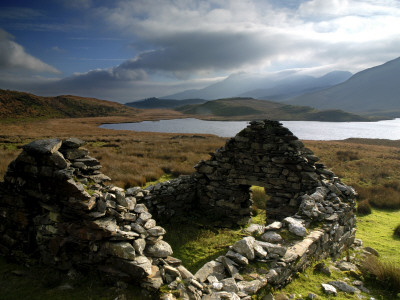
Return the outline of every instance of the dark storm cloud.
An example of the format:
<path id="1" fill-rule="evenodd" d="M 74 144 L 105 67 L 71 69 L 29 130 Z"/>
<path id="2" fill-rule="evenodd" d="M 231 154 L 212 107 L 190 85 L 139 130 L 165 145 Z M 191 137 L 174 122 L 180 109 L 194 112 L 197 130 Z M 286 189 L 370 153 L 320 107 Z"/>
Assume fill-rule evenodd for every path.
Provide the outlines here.
<path id="1" fill-rule="evenodd" d="M 281 52 L 289 53 L 305 51 L 302 49 L 298 49 L 299 44 L 309 45 L 306 48 L 313 48 L 313 41 L 298 41 L 294 38 L 290 39 L 284 34 L 271 34 L 260 32 L 192 32 L 169 36 L 166 40 L 161 39 L 157 41 L 159 49 L 142 53 L 134 59 L 125 62 L 120 66 L 127 69 L 134 69 L 138 68 L 154 70 L 175 71 L 223 70 L 234 70 L 247 65 L 254 65 L 262 61 L 273 59 L 277 55 Z"/>

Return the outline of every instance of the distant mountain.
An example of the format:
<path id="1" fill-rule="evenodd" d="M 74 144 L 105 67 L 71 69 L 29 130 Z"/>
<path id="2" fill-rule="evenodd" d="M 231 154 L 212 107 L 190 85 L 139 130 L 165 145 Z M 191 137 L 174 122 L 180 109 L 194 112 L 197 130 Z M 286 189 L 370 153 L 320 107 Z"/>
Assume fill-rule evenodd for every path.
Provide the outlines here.
<path id="1" fill-rule="evenodd" d="M 318 109 L 340 109 L 360 114 L 396 117 L 400 117 L 400 57 L 384 64 L 370 68 L 355 74 L 351 78 L 344 82 L 335 86 L 320 91 L 307 94 L 293 98 L 286 102 L 288 104 L 312 106 Z"/>
<path id="2" fill-rule="evenodd" d="M 351 77 L 352 73 L 345 71 L 333 71 L 321 77 L 315 77 L 307 75 L 294 75 L 278 81 L 273 87 L 255 90 L 246 92 L 240 95 L 254 98 L 270 100 L 279 102 L 287 99 L 307 93 L 317 91 L 337 84 L 343 82 Z"/>
<path id="3" fill-rule="evenodd" d="M 231 98 L 227 99 L 220 99 L 213 101 L 209 101 L 203 104 L 195 105 L 190 105 L 177 108 L 176 110 L 185 114 L 199 115 L 204 119 L 227 120 L 254 120 L 258 119 L 287 120 L 339 121 L 369 121 L 368 118 L 359 116 L 339 110 L 319 111 L 311 107 L 297 106 L 283 104 L 266 100 L 259 100 L 251 98 Z"/>
<path id="4" fill-rule="evenodd" d="M 12 120 L 10 121 L 29 119 L 71 118 L 84 117 L 113 116 L 131 116 L 137 113 L 138 110 L 123 105 L 118 103 L 104 100 L 67 95 L 52 97 L 43 97 L 34 95 L 29 93 L 14 91 L 0 89 L 0 120 L 3 121 Z"/>
<path id="5" fill-rule="evenodd" d="M 171 109 L 186 105 L 197 104 L 201 104 L 207 102 L 207 100 L 199 99 L 173 100 L 175 99 L 161 99 L 153 97 L 154 98 L 150 98 L 133 102 L 126 103 L 125 105 L 136 108 L 143 109 Z"/>
<path id="6" fill-rule="evenodd" d="M 239 73 L 231 75 L 227 78 L 221 81 L 201 89 L 195 90 L 188 90 L 175 94 L 163 97 L 161 99 L 179 99 L 177 100 L 199 98 L 209 100 L 232 97 L 250 97 L 266 99 L 272 98 L 277 101 L 302 94 L 303 93 L 320 89 L 337 84 L 346 80 L 351 76 L 351 73 L 343 71 L 336 71 L 329 73 L 324 76 L 317 78 L 307 75 L 301 75 L 298 71 L 290 70 L 262 75 L 243 73 Z"/>

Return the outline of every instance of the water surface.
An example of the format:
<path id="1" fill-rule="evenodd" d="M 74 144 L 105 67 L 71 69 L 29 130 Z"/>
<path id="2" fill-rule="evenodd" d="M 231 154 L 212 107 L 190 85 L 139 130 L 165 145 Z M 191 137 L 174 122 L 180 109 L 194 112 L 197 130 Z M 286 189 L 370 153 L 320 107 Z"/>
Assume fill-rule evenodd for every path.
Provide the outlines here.
<path id="1" fill-rule="evenodd" d="M 282 121 L 281 123 L 292 131 L 298 138 L 306 140 L 341 140 L 349 138 L 372 138 L 400 140 L 400 118 L 397 119 L 372 122 L 329 122 L 307 121 Z M 101 128 L 120 130 L 127 130 L 151 132 L 183 133 L 206 134 L 213 134 L 222 137 L 233 137 L 241 130 L 247 126 L 249 122 L 243 121 L 207 121 L 190 118 L 185 119 L 178 119 L 154 121 L 146 121 L 135 123 L 103 124 Z"/>

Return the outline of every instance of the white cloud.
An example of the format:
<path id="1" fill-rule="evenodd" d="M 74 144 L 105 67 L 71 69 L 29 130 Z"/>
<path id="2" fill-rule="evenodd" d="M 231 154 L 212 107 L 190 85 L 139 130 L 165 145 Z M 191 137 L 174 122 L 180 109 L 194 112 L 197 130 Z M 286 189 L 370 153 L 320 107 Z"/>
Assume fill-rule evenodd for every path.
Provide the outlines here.
<path id="1" fill-rule="evenodd" d="M 12 36 L 0 28 L 0 66 L 3 70 L 24 70 L 22 69 L 40 72 L 61 73 L 55 68 L 47 64 L 25 52 L 24 48 L 12 40 Z"/>

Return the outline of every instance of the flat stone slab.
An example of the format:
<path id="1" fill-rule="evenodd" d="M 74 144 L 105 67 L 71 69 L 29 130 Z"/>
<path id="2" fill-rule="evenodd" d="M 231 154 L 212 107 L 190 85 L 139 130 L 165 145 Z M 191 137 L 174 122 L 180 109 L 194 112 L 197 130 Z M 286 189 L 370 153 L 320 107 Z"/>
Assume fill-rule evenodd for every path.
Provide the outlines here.
<path id="1" fill-rule="evenodd" d="M 325 294 L 332 295 L 336 296 L 337 295 L 337 291 L 335 287 L 329 284 L 324 284 L 322 283 L 321 285 L 323 290 Z"/>
<path id="2" fill-rule="evenodd" d="M 73 138 L 69 138 L 62 143 L 63 148 L 78 148 L 86 144 L 86 142 L 80 139 L 72 137 Z"/>
<path id="3" fill-rule="evenodd" d="M 327 283 L 333 286 L 337 289 L 346 293 L 354 294 L 355 293 L 359 290 L 355 288 L 342 281 L 331 281 Z"/>
<path id="4" fill-rule="evenodd" d="M 62 141 L 59 139 L 44 139 L 42 140 L 36 140 L 24 146 L 23 145 L 23 149 L 29 153 L 44 154 L 51 154 L 57 151 L 58 151 L 62 144 Z"/>

